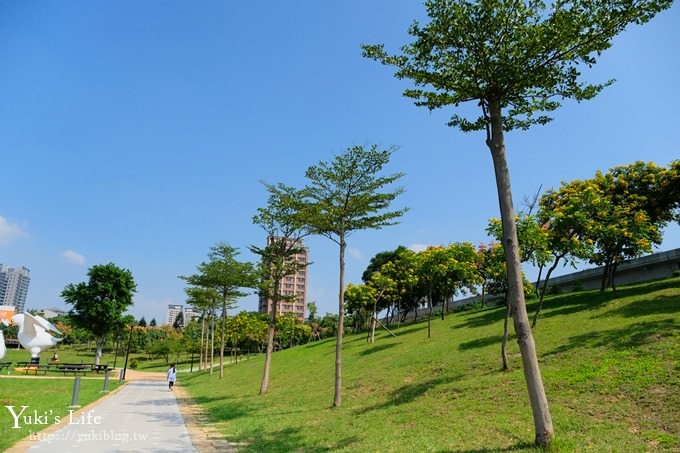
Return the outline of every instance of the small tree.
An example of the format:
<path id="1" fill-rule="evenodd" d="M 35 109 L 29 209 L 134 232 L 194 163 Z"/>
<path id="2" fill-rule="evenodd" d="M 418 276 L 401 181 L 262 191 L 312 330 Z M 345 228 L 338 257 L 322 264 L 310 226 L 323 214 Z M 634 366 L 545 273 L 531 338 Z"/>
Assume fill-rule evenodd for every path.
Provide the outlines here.
<path id="1" fill-rule="evenodd" d="M 235 299 L 247 295 L 242 288 L 254 288 L 256 284 L 256 272 L 251 262 L 239 262 L 236 258 L 239 253 L 237 249 L 225 243 L 219 243 L 212 247 L 208 255 L 210 261 L 201 263 L 197 268 L 198 273 L 191 276 L 180 277 L 192 285 L 213 289 L 219 293 L 221 300 L 222 311 L 221 315 L 220 378 L 224 378 L 224 353 L 226 341 L 226 325 L 227 309 L 233 308 Z"/>
<path id="2" fill-rule="evenodd" d="M 344 325 L 344 279 L 346 239 L 354 231 L 368 229 L 377 229 L 394 224 L 406 210 L 387 211 L 391 203 L 404 189 L 398 188 L 390 191 L 380 192 L 387 186 L 395 182 L 402 177 L 402 172 L 386 176 L 377 176 L 389 160 L 395 149 L 380 150 L 374 145 L 369 149 L 359 146 L 350 147 L 342 154 L 338 155 L 330 162 L 321 162 L 317 165 L 309 167 L 305 173 L 309 183 L 301 192 L 305 204 L 302 208 L 305 222 L 313 233 L 327 237 L 339 245 L 339 282 L 338 321 L 336 347 L 334 397 L 333 407 L 341 406 L 342 344 Z"/>
<path id="3" fill-rule="evenodd" d="M 308 316 L 308 320 L 313 323 L 316 319 L 316 315 L 317 317 L 318 310 L 316 302 L 312 301 L 311 301 L 307 303 Z"/>
<path id="4" fill-rule="evenodd" d="M 156 327 L 157 325 L 157 320 L 156 322 L 155 318 L 152 318 L 150 322 L 149 321 L 149 326 L 152 327 Z"/>
<path id="5" fill-rule="evenodd" d="M 95 364 L 99 364 L 106 336 L 121 324 L 123 312 L 133 304 L 132 297 L 137 288 L 130 270 L 118 268 L 112 263 L 104 265 L 94 265 L 88 271 L 88 283 L 68 284 L 60 295 L 66 302 L 72 306 L 71 317 L 76 325 L 90 332 L 95 336 L 96 348 Z"/>
<path id="6" fill-rule="evenodd" d="M 181 312 L 179 313 L 178 313 L 172 325 L 173 328 L 177 330 L 182 330 L 184 327 L 184 317 L 182 312 Z"/>
<path id="7" fill-rule="evenodd" d="M 412 79 L 418 88 L 404 91 L 417 105 L 435 109 L 474 101 L 481 109 L 481 115 L 471 120 L 454 114 L 449 124 L 464 131 L 484 131 L 494 166 L 502 223 L 509 284 L 508 297 L 514 309 L 514 323 L 524 364 L 524 372 L 534 419 L 537 443 L 548 447 L 553 437 L 552 422 L 536 356 L 535 346 L 526 311 L 514 211 L 504 139 L 504 131 L 527 128 L 551 121 L 549 114 L 560 106 L 559 99 L 589 100 L 611 82 L 593 85 L 579 81 L 581 65 L 592 66 L 600 54 L 611 46 L 612 39 L 631 23 L 643 23 L 672 4 L 672 0 L 644 0 L 632 2 L 628 0 L 552 2 L 548 6 L 541 1 L 495 0 L 476 2 L 465 0 L 427 0 L 425 4 L 430 21 L 425 27 L 414 22 L 409 31 L 415 41 L 402 47 L 402 54 L 388 55 L 382 45 L 363 45 L 364 55 L 397 68 L 396 77 Z"/>
<path id="8" fill-rule="evenodd" d="M 264 280 L 263 284 L 260 288 L 261 296 L 271 301 L 271 306 L 266 354 L 262 380 L 259 394 L 265 394 L 268 389 L 270 370 L 276 332 L 277 315 L 278 305 L 287 298 L 280 291 L 280 285 L 283 278 L 292 275 L 305 268 L 308 264 L 297 261 L 295 256 L 305 251 L 302 245 L 302 238 L 308 234 L 300 217 L 299 208 L 300 193 L 295 189 L 282 184 L 276 185 L 264 184 L 269 194 L 268 205 L 264 208 L 259 208 L 253 219 L 254 223 L 260 225 L 268 235 L 266 248 L 251 246 L 250 250 L 261 257 L 262 276 Z"/>

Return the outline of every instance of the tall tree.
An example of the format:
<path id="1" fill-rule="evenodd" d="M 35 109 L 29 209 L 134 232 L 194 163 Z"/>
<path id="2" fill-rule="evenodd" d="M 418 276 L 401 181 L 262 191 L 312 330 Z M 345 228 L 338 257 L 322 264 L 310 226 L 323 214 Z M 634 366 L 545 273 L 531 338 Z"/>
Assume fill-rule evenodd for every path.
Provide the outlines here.
<path id="1" fill-rule="evenodd" d="M 199 370 L 207 369 L 208 365 L 209 339 L 212 331 L 214 339 L 214 322 L 210 322 L 214 319 L 214 315 L 219 303 L 220 296 L 214 288 L 206 288 L 198 286 L 192 286 L 184 289 L 187 296 L 187 303 L 197 310 L 201 312 L 201 332 L 199 350 L 200 348 Z M 213 365 L 212 360 L 209 365 L 212 374 Z"/>
<path id="2" fill-rule="evenodd" d="M 309 183 L 302 190 L 305 222 L 313 233 L 327 237 L 339 245 L 339 282 L 338 319 L 336 347 L 334 396 L 333 407 L 341 406 L 342 356 L 342 345 L 344 326 L 344 280 L 346 240 L 351 233 L 358 230 L 377 229 L 394 224 L 406 209 L 389 211 L 391 202 L 404 190 L 400 188 L 383 191 L 387 187 L 402 177 L 402 172 L 386 176 L 378 176 L 389 160 L 395 149 L 380 150 L 375 144 L 369 150 L 361 146 L 355 146 L 338 155 L 330 162 L 322 162 L 307 169 L 306 174 Z"/>
<path id="3" fill-rule="evenodd" d="M 239 253 L 238 249 L 222 242 L 212 246 L 208 255 L 209 261 L 201 263 L 197 268 L 197 274 L 180 277 L 192 285 L 213 289 L 219 293 L 221 301 L 220 370 L 220 378 L 224 378 L 224 355 L 226 339 L 226 326 L 227 310 L 234 307 L 234 303 L 237 298 L 247 295 L 243 288 L 254 288 L 256 284 L 256 273 L 253 264 L 248 262 L 241 262 L 236 259 Z"/>
<path id="4" fill-rule="evenodd" d="M 267 206 L 263 208 L 258 208 L 257 213 L 253 218 L 253 222 L 263 228 L 267 234 L 267 244 L 264 248 L 251 245 L 250 250 L 260 256 L 262 273 L 265 284 L 260 287 L 260 295 L 271 301 L 271 309 L 269 313 L 269 324 L 264 368 L 260 389 L 260 395 L 265 394 L 268 389 L 271 363 L 276 333 L 277 313 L 279 304 L 290 296 L 282 295 L 280 290 L 281 282 L 286 276 L 294 275 L 299 271 L 305 268 L 307 264 L 297 260 L 296 256 L 304 251 L 302 243 L 303 237 L 308 234 L 300 214 L 300 195 L 299 191 L 291 187 L 280 184 L 276 185 L 264 184 L 269 194 Z"/>
<path id="5" fill-rule="evenodd" d="M 363 45 L 364 56 L 397 67 L 396 77 L 412 79 L 418 88 L 404 91 L 417 105 L 435 109 L 474 101 L 481 109 L 481 116 L 471 119 L 455 114 L 448 124 L 464 131 L 486 130 L 486 142 L 493 160 L 502 221 L 509 282 L 509 299 L 514 309 L 514 324 L 521 351 L 538 444 L 548 447 L 553 437 L 553 426 L 537 360 L 534 341 L 528 321 L 523 294 L 521 268 L 504 138 L 504 132 L 514 129 L 527 129 L 533 125 L 548 123 L 551 119 L 548 114 L 560 106 L 560 99 L 588 100 L 597 95 L 610 81 L 603 84 L 588 84 L 579 80 L 581 65 L 592 66 L 600 54 L 611 46 L 612 39 L 631 23 L 643 23 L 672 4 L 672 0 L 583 0 L 550 2 L 549 6 L 539 0 L 491 0 L 478 2 L 467 0 L 426 0 L 425 5 L 430 21 L 424 27 L 416 22 L 408 29 L 415 42 L 403 46 L 401 54 L 389 55 L 382 45 Z"/>
<path id="6" fill-rule="evenodd" d="M 136 290 L 136 286 L 132 274 L 129 270 L 120 268 L 111 263 L 105 265 L 94 265 L 88 271 L 88 283 L 68 284 L 60 295 L 67 303 L 72 305 L 71 318 L 76 325 L 90 332 L 95 336 L 96 348 L 95 364 L 99 365 L 106 336 L 122 323 L 122 313 L 133 304 L 133 295 Z"/>

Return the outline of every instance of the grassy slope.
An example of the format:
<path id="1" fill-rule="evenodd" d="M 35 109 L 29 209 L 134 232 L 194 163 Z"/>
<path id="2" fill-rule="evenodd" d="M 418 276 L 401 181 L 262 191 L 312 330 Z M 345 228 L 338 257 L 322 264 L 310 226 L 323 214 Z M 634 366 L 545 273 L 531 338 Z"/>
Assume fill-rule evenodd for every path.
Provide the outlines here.
<path id="1" fill-rule="evenodd" d="M 499 372 L 503 309 L 496 308 L 447 316 L 446 321 L 433 320 L 433 339 L 426 339 L 426 322 L 400 328 L 396 339 L 381 331 L 375 344 L 366 344 L 364 335 L 349 335 L 345 341 L 343 377 L 343 406 L 331 410 L 334 360 L 334 339 L 327 340 L 274 354 L 269 395 L 257 396 L 262 369 L 261 357 L 227 368 L 225 380 L 203 374 L 180 376 L 180 381 L 206 410 L 228 440 L 249 442 L 248 451 L 512 451 L 532 451 L 533 427 L 516 341 L 508 343 L 512 371 Z M 562 451 L 615 451 L 680 450 L 680 278 L 621 288 L 619 294 L 590 292 L 562 295 L 547 299 L 544 314 L 534 333 L 557 436 L 557 447 Z"/>

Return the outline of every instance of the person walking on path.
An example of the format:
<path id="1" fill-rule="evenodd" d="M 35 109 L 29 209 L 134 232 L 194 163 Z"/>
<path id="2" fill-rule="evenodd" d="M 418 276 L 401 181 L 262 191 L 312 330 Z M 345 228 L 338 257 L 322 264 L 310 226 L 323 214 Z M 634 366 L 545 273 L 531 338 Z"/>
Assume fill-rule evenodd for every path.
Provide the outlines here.
<path id="1" fill-rule="evenodd" d="M 169 369 L 167 373 L 167 378 L 170 392 L 171 390 L 172 392 L 174 384 L 176 380 L 176 368 L 174 364 L 173 364 Z"/>

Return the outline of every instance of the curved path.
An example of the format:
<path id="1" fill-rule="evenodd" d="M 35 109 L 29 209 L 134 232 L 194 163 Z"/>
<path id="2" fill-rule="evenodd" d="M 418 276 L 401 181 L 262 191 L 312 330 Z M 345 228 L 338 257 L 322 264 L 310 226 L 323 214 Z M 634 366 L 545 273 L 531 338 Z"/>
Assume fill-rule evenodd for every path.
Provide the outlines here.
<path id="1" fill-rule="evenodd" d="M 164 372 L 152 376 L 140 372 L 141 376 L 126 376 L 129 382 L 114 394 L 87 408 L 78 410 L 73 413 L 72 422 L 66 416 L 62 423 L 67 423 L 59 429 L 33 435 L 39 440 L 26 451 L 31 452 L 84 452 L 88 453 L 111 452 L 196 452 L 179 409 L 174 393 L 169 391 L 164 380 Z"/>

